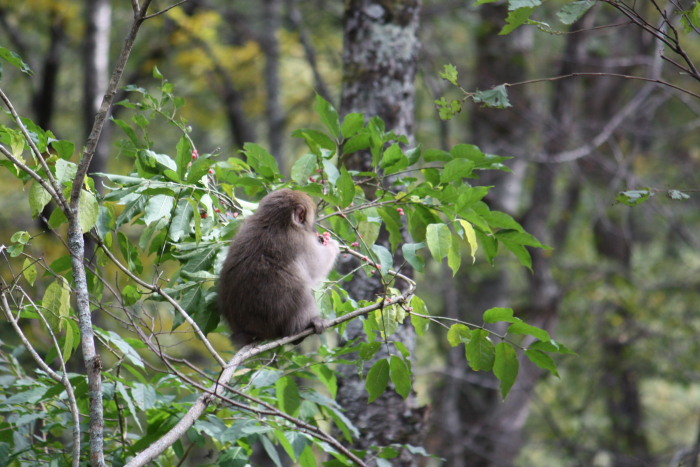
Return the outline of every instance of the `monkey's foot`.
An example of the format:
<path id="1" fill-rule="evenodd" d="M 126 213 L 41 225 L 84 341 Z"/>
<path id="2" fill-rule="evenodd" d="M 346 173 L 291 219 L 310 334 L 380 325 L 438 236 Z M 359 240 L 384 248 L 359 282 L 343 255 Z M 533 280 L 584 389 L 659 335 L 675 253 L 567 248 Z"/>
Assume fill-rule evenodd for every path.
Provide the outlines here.
<path id="1" fill-rule="evenodd" d="M 309 327 L 313 328 L 313 329 L 316 334 L 320 334 L 324 332 L 328 328 L 328 324 L 322 317 L 318 316 L 317 316 L 313 318 L 312 319 Z"/>

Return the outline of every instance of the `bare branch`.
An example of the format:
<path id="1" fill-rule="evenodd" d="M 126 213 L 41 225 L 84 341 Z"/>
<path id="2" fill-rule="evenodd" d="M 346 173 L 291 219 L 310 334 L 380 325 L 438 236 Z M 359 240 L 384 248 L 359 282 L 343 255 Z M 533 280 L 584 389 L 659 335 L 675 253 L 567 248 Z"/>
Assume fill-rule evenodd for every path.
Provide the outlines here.
<path id="1" fill-rule="evenodd" d="M 554 81 L 571 78 L 586 76 L 609 77 L 615 77 L 625 79 L 635 80 L 654 83 L 672 88 L 676 90 L 700 99 L 700 94 L 698 94 L 669 82 L 657 78 L 653 78 L 630 75 L 616 73 L 600 72 L 577 72 L 569 74 L 544 78 L 539 78 L 513 83 L 504 83 L 504 86 L 509 87 L 519 86 L 541 82 Z"/>
<path id="2" fill-rule="evenodd" d="M 180 1 L 157 12 L 149 15 L 147 15 L 142 19 L 147 20 L 152 18 L 163 14 L 170 10 L 187 2 L 189 0 L 180 0 Z"/>

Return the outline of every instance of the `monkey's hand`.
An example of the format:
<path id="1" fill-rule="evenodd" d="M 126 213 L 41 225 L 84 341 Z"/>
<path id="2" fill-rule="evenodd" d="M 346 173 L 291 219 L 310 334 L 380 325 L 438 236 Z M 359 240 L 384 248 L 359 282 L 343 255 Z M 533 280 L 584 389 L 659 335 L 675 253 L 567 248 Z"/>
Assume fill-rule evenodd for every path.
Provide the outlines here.
<path id="1" fill-rule="evenodd" d="M 316 334 L 322 334 L 328 327 L 328 323 L 320 316 L 314 316 L 311 320 L 309 327 L 313 329 Z"/>

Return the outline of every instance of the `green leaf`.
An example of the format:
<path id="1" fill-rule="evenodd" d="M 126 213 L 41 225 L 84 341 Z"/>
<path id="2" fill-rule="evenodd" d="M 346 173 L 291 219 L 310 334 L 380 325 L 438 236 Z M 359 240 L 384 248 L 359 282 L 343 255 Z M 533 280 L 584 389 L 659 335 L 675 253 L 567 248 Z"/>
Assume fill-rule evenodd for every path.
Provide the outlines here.
<path id="1" fill-rule="evenodd" d="M 126 306 L 130 306 L 138 302 L 141 295 L 136 286 L 132 284 L 128 284 L 122 289 L 121 294 L 123 299 Z"/>
<path id="2" fill-rule="evenodd" d="M 499 234 L 497 234 L 497 237 L 507 249 L 514 253 L 519 260 L 521 264 L 531 270 L 532 270 L 532 260 L 530 254 L 524 246 L 518 243 L 512 242 L 506 239 L 501 241 Z"/>
<path id="3" fill-rule="evenodd" d="M 351 137 L 347 140 L 343 146 L 343 154 L 347 155 L 359 151 L 364 150 L 370 147 L 371 140 L 369 134 L 363 132 Z"/>
<path id="4" fill-rule="evenodd" d="M 411 320 L 416 332 L 420 336 L 424 336 L 428 329 L 430 322 L 430 320 L 417 315 L 412 313 L 411 316 Z M 427 308 L 424 302 L 421 298 L 417 296 L 413 296 L 411 300 L 411 306 L 413 309 L 412 311 L 417 314 L 427 316 L 428 312 Z"/>
<path id="5" fill-rule="evenodd" d="M 700 27 L 700 1 L 696 1 L 692 9 L 688 9 L 682 13 L 681 22 L 684 28 L 684 32 L 687 34 L 690 33 Z"/>
<path id="6" fill-rule="evenodd" d="M 497 233 L 497 237 L 499 241 L 508 242 L 525 246 L 529 246 L 537 248 L 551 249 L 551 248 L 541 243 L 537 238 L 530 234 L 526 232 L 522 231 L 507 230 L 505 231 L 501 231 Z"/>
<path id="7" fill-rule="evenodd" d="M 142 358 L 131 344 L 114 331 L 103 330 L 96 328 L 95 332 L 119 349 L 122 352 L 123 356 L 136 366 L 143 369 L 145 368 Z"/>
<path id="8" fill-rule="evenodd" d="M 594 6 L 596 0 L 583 0 L 581 1 L 575 1 L 564 6 L 557 14 L 557 16 L 561 22 L 567 25 L 570 25 L 574 23 L 585 14 L 588 10 Z"/>
<path id="9" fill-rule="evenodd" d="M 365 118 L 362 113 L 348 113 L 344 118 L 341 129 L 342 135 L 345 140 L 357 134 L 364 126 Z"/>
<path id="10" fill-rule="evenodd" d="M 451 243 L 451 235 L 449 227 L 443 223 L 436 224 L 428 224 L 426 231 L 426 240 L 429 249 L 433 257 L 436 261 L 441 262 L 448 254 Z"/>
<path id="11" fill-rule="evenodd" d="M 55 149 L 59 158 L 67 160 L 71 158 L 74 154 L 75 150 L 75 145 L 73 142 L 64 140 L 57 140 L 51 142 L 51 146 Z"/>
<path id="12" fill-rule="evenodd" d="M 11 237 L 11 241 L 14 243 L 19 243 L 23 245 L 27 244 L 31 238 L 31 235 L 26 231 L 16 231 Z"/>
<path id="13" fill-rule="evenodd" d="M 440 77 L 448 81 L 454 85 L 459 87 L 458 76 L 458 70 L 454 65 L 450 64 L 444 64 L 444 71 L 440 73 Z"/>
<path id="14" fill-rule="evenodd" d="M 382 157 L 379 163 L 379 167 L 385 169 L 394 166 L 398 166 L 399 170 L 408 166 L 408 159 L 402 150 L 399 144 L 394 143 L 387 148 L 383 153 Z"/>
<path id="15" fill-rule="evenodd" d="M 426 162 L 435 162 L 440 161 L 444 162 L 451 161 L 454 157 L 448 152 L 443 150 L 435 149 L 430 148 L 423 152 L 423 157 Z"/>
<path id="16" fill-rule="evenodd" d="M 629 206 L 635 206 L 643 203 L 649 200 L 654 194 L 650 189 L 646 189 L 644 190 L 631 190 L 623 192 L 620 192 L 616 198 L 616 201 L 625 204 Z"/>
<path id="17" fill-rule="evenodd" d="M 301 398 L 298 387 L 295 380 L 290 376 L 286 376 L 279 379 L 275 383 L 277 394 L 278 405 L 282 411 L 291 415 L 295 415 L 301 407 Z"/>
<path id="18" fill-rule="evenodd" d="M 486 91 L 481 91 L 477 90 L 474 95 L 473 102 L 482 104 L 486 107 L 490 108 L 503 109 L 512 107 L 511 103 L 509 102 L 507 90 L 505 84 L 502 84 Z"/>
<path id="19" fill-rule="evenodd" d="M 524 352 L 528 358 L 539 367 L 549 371 L 556 376 L 559 377 L 558 370 L 554 361 L 552 357 L 540 350 L 534 349 L 528 349 Z"/>
<path id="20" fill-rule="evenodd" d="M 368 403 L 371 403 L 384 393 L 388 385 L 390 374 L 390 365 L 388 359 L 381 359 L 374 364 L 367 374 L 365 386 L 369 394 L 369 398 Z"/>
<path id="21" fill-rule="evenodd" d="M 316 456 L 311 445 L 307 445 L 299 458 L 299 461 L 302 467 L 317 467 L 318 465 L 316 461 Z"/>
<path id="22" fill-rule="evenodd" d="M 375 243 L 379 235 L 381 225 L 379 222 L 365 221 L 363 220 L 358 223 L 358 231 L 365 244 L 369 247 Z"/>
<path id="23" fill-rule="evenodd" d="M 339 117 L 337 111 L 331 104 L 318 94 L 316 96 L 316 110 L 319 114 L 322 122 L 330 132 L 337 140 L 340 136 L 340 130 Z"/>
<path id="24" fill-rule="evenodd" d="M 143 218 L 146 225 L 150 225 L 151 223 L 160 219 L 169 217 L 174 205 L 174 198 L 169 195 L 155 195 L 157 196 L 150 197 L 145 207 L 145 214 Z"/>
<path id="25" fill-rule="evenodd" d="M 77 347 L 79 343 L 79 331 L 76 323 L 70 320 L 65 320 L 65 333 L 63 345 L 62 350 L 63 359 L 68 362 L 73 352 Z"/>
<path id="26" fill-rule="evenodd" d="M 377 259 L 378 265 L 385 275 L 388 271 L 393 268 L 393 258 L 391 253 L 386 247 L 376 244 L 372 246 L 372 250 Z"/>
<path id="27" fill-rule="evenodd" d="M 489 333 L 482 329 L 477 329 L 472 332 L 470 340 L 466 345 L 466 356 L 470 366 L 475 371 L 490 371 L 493 367 L 495 355 L 495 349 L 493 343 L 488 337 Z"/>
<path id="28" fill-rule="evenodd" d="M 259 174 L 268 179 L 274 179 L 279 173 L 279 167 L 276 160 L 268 151 L 258 144 L 249 142 L 244 144 L 244 152 L 247 158 L 248 164 Z"/>
<path id="29" fill-rule="evenodd" d="M 545 330 L 535 326 L 526 323 L 522 321 L 517 321 L 509 326 L 507 332 L 511 334 L 528 335 L 532 336 L 540 340 L 540 341 L 547 342 L 551 340 L 549 333 Z"/>
<path id="30" fill-rule="evenodd" d="M 363 343 L 360 348 L 359 355 L 360 359 L 367 361 L 371 359 L 382 347 L 383 343 L 378 341 L 372 342 Z"/>
<path id="31" fill-rule="evenodd" d="M 66 278 L 59 277 L 49 285 L 46 290 L 42 299 L 42 306 L 44 309 L 43 315 L 53 330 L 57 331 L 63 328 L 63 324 L 62 319 L 68 317 L 70 309 L 70 288 Z"/>
<path id="32" fill-rule="evenodd" d="M 390 361 L 390 373 L 391 379 L 394 384 L 397 393 L 401 395 L 405 399 L 410 395 L 412 386 L 411 375 L 410 369 L 402 358 L 395 356 L 391 356 Z"/>
<path id="33" fill-rule="evenodd" d="M 455 236 L 451 236 L 451 242 L 447 257 L 448 261 L 448 265 L 452 271 L 454 277 L 458 271 L 461 265 L 461 251 L 459 239 Z"/>
<path id="34" fill-rule="evenodd" d="M 0 58 L 4 60 L 24 73 L 31 76 L 33 72 L 29 66 L 23 60 L 20 55 L 4 47 L 0 47 Z M 1 67 L 0 70 L 1 73 Z"/>
<path id="35" fill-rule="evenodd" d="M 509 308 L 496 307 L 486 310 L 483 315 L 483 319 L 485 323 L 508 322 L 513 323 L 521 320 L 514 317 L 514 313 L 513 309 Z"/>
<path id="36" fill-rule="evenodd" d="M 308 183 L 311 176 L 316 172 L 317 164 L 317 156 L 310 153 L 306 153 L 297 160 L 293 165 L 291 169 L 291 178 L 300 185 L 304 185 Z"/>
<path id="37" fill-rule="evenodd" d="M 29 197 L 29 202 L 32 214 L 34 218 L 38 217 L 41 213 L 46 205 L 51 201 L 51 196 L 38 182 L 34 182 L 30 188 Z"/>
<path id="38" fill-rule="evenodd" d="M 55 166 L 56 176 L 57 181 L 63 185 L 67 184 L 68 182 L 72 183 L 77 173 L 77 164 L 62 159 L 58 159 Z"/>
<path id="39" fill-rule="evenodd" d="M 389 234 L 389 238 L 392 252 L 395 252 L 399 245 L 403 243 L 404 239 L 402 234 L 403 224 L 401 219 L 401 215 L 396 207 L 392 206 L 386 206 L 379 209 L 380 216 L 384 222 L 385 227 Z"/>
<path id="40" fill-rule="evenodd" d="M 52 212 L 49 218 L 49 225 L 54 229 L 56 229 L 63 224 L 68 222 L 68 220 L 64 213 L 62 209 L 56 208 Z"/>
<path id="41" fill-rule="evenodd" d="M 476 259 L 475 255 L 478 248 L 478 243 L 476 237 L 476 233 L 471 223 L 463 219 L 459 219 L 458 221 L 464 232 L 464 236 L 470 248 L 471 255 L 472 259 L 472 263 L 474 263 Z"/>
<path id="42" fill-rule="evenodd" d="M 176 170 L 175 170 L 180 180 L 184 180 L 189 163 L 192 162 L 193 147 L 189 139 L 183 135 L 178 142 L 176 148 Z"/>
<path id="43" fill-rule="evenodd" d="M 340 169 L 340 175 L 336 183 L 336 188 L 338 191 L 340 198 L 340 207 L 344 209 L 347 207 L 353 202 L 355 194 L 355 184 L 353 178 L 343 164 Z"/>
<path id="44" fill-rule="evenodd" d="M 37 269 L 35 265 L 35 261 L 30 258 L 25 258 L 23 265 L 23 274 L 28 283 L 33 286 L 35 282 L 38 275 Z"/>
<path id="45" fill-rule="evenodd" d="M 406 243 L 402 245 L 402 251 L 404 259 L 414 268 L 419 272 L 422 272 L 424 269 L 425 263 L 422 257 L 418 256 L 415 251 L 426 247 L 426 244 L 421 242 L 422 243 Z"/>
<path id="46" fill-rule="evenodd" d="M 467 326 L 461 323 L 457 323 L 452 325 L 448 331 L 447 335 L 447 339 L 451 346 L 455 347 L 463 343 L 468 343 L 472 336 L 472 330 Z"/>
<path id="47" fill-rule="evenodd" d="M 503 398 L 506 398 L 517 377 L 519 369 L 519 361 L 515 350 L 511 344 L 505 342 L 501 342 L 496 346 L 495 353 L 495 360 L 493 368 L 493 372 L 501 382 L 501 391 Z"/>
<path id="48" fill-rule="evenodd" d="M 443 120 L 449 120 L 457 114 L 461 112 L 462 108 L 462 103 L 460 100 L 454 99 L 448 101 L 445 97 L 441 97 L 440 99 L 433 101 L 437 107 L 440 119 Z"/>
<path id="49" fill-rule="evenodd" d="M 514 11 L 523 8 L 532 7 L 536 7 L 541 6 L 542 0 L 509 0 L 508 11 Z"/>
<path id="50" fill-rule="evenodd" d="M 191 223 L 194 212 L 191 204 L 185 200 L 181 200 L 178 204 L 169 229 L 168 234 L 171 240 L 178 242 L 190 235 L 191 231 Z"/>
<path id="51" fill-rule="evenodd" d="M 99 204 L 95 196 L 91 193 L 85 190 L 82 190 L 79 206 L 79 220 L 82 232 L 85 233 L 89 232 L 97 223 L 99 215 Z"/>
<path id="52" fill-rule="evenodd" d="M 505 35 L 509 34 L 527 22 L 535 11 L 535 7 L 526 7 L 510 10 L 508 16 L 506 19 L 506 24 L 499 33 L 499 35 Z"/>
<path id="53" fill-rule="evenodd" d="M 464 178 L 468 178 L 472 177 L 472 170 L 474 166 L 473 162 L 469 160 L 459 158 L 461 159 L 454 159 L 446 164 L 441 174 L 441 183 L 451 183 L 456 181 L 460 181 Z"/>

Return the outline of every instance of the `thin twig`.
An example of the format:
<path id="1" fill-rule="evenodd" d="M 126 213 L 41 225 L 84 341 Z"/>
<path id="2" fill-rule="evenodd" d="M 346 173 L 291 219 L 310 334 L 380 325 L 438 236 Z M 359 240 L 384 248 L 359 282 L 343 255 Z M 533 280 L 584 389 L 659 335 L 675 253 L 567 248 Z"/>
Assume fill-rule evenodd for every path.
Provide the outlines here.
<path id="1" fill-rule="evenodd" d="M 585 76 L 608 77 L 614 77 L 649 82 L 658 84 L 672 88 L 700 99 L 700 95 L 691 91 L 666 81 L 655 78 L 650 78 L 623 74 L 603 72 L 577 72 L 553 77 L 539 78 L 513 83 L 504 83 L 503 86 L 510 87 L 519 86 L 542 82 L 546 82 Z"/>

